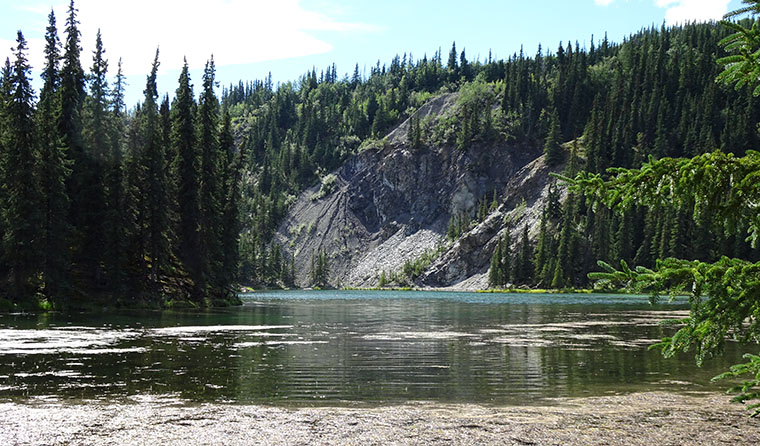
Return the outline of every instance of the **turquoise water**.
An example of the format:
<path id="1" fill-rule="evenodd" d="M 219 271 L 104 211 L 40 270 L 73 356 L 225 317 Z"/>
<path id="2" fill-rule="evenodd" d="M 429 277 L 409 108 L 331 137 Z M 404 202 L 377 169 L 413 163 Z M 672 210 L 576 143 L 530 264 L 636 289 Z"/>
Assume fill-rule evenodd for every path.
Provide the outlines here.
<path id="1" fill-rule="evenodd" d="M 322 291 L 245 293 L 241 307 L 200 311 L 130 311 L 89 314 L 0 315 L 0 399 L 22 400 L 46 396 L 109 400 L 146 394 L 167 395 L 194 402 L 213 401 L 277 404 L 379 404 L 414 401 L 463 402 L 494 404 L 520 404 L 555 397 L 603 395 L 648 390 L 666 390 L 684 392 L 721 391 L 723 386 L 709 383 L 709 379 L 740 359 L 742 351 L 730 344 L 725 355 L 697 369 L 690 354 L 667 360 L 646 347 L 671 332 L 660 324 L 661 320 L 686 316 L 684 302 L 651 306 L 646 296 L 598 295 L 489 294 L 434 292 Z"/>

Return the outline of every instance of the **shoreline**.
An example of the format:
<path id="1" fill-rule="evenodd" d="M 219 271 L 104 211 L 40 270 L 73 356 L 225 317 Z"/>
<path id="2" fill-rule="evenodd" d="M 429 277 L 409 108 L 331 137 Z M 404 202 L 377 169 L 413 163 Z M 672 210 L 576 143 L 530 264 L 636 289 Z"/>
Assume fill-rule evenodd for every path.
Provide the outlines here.
<path id="1" fill-rule="evenodd" d="M 442 445 L 591 445 L 614 444 L 637 445 L 666 444 L 760 444 L 760 420 L 750 418 L 745 406 L 731 402 L 727 395 L 712 393 L 697 396 L 658 392 L 647 392 L 627 395 L 578 398 L 562 398 L 535 405 L 493 407 L 484 405 L 417 402 L 367 408 L 347 407 L 294 408 L 222 403 L 189 403 L 178 399 L 148 396 L 132 398 L 130 402 L 73 401 L 44 398 L 22 402 L 0 403 L 0 444 L 17 445 L 136 445 L 153 443 L 163 445 L 262 445 L 277 444 L 300 445 Z"/>

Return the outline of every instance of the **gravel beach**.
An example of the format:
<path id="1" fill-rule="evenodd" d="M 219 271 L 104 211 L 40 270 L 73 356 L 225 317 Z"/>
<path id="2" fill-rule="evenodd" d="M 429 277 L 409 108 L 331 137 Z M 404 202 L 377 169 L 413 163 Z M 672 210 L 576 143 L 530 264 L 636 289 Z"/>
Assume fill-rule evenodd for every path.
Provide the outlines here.
<path id="1" fill-rule="evenodd" d="M 170 398 L 141 397 L 119 402 L 80 401 L 41 399 L 0 404 L 0 445 L 338 445 L 753 445 L 760 444 L 760 420 L 750 418 L 743 406 L 730 403 L 728 396 L 717 394 L 690 396 L 662 393 L 638 393 L 618 396 L 559 399 L 541 402 L 537 405 L 495 407 L 463 404 L 415 403 L 376 407 L 335 407 L 291 408 L 217 403 L 211 404 L 190 404 Z"/>

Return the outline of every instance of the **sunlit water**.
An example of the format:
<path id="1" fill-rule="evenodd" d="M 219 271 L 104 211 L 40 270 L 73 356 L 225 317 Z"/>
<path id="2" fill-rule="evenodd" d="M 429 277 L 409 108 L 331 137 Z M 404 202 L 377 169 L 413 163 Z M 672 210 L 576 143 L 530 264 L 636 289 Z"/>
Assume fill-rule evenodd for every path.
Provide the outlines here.
<path id="1" fill-rule="evenodd" d="M 0 315 L 0 400 L 22 400 L 41 397 L 108 399 L 146 395 L 164 395 L 192 401 L 226 401 L 247 403 L 298 404 L 390 403 L 412 401 L 465 402 L 499 404 L 526 403 L 552 397 L 600 395 L 648 390 L 695 392 L 722 390 L 724 386 L 709 383 L 711 378 L 741 358 L 737 345 L 729 345 L 725 355 L 697 369 L 692 354 L 666 360 L 646 347 L 674 330 L 660 325 L 661 320 L 686 316 L 684 304 L 649 305 L 646 297 L 594 295 L 532 295 L 414 292 L 262 292 L 243 296 L 243 307 L 197 312 L 112 312 L 100 314 Z"/>

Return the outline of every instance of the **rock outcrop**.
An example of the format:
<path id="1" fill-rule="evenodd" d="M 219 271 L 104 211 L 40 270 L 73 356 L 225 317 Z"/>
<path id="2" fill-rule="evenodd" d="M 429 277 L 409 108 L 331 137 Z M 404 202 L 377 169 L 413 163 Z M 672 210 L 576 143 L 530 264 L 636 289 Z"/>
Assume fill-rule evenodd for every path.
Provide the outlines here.
<path id="1" fill-rule="evenodd" d="M 491 197 L 494 191 L 507 199 L 479 225 L 465 234 L 440 255 L 416 281 L 418 286 L 484 288 L 491 252 L 508 215 L 514 227 L 529 224 L 534 234 L 549 179 L 548 171 L 537 147 L 500 143 L 478 144 L 461 151 L 452 145 L 428 146 L 413 149 L 407 141 L 409 120 L 397 127 L 382 141 L 352 157 L 339 169 L 332 173 L 336 178 L 329 192 L 321 191 L 318 185 L 301 194 L 278 229 L 275 239 L 287 253 L 295 255 L 296 285 L 308 286 L 312 257 L 322 250 L 328 257 L 330 283 L 335 286 L 376 287 L 380 271 L 399 271 L 406 261 L 416 259 L 427 250 L 434 249 L 444 240 L 451 215 L 474 210 L 479 200 Z M 419 109 L 414 118 L 433 122 L 451 111 L 456 101 L 456 93 L 438 97 Z"/>

